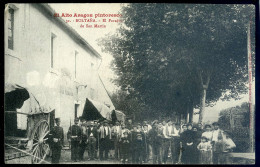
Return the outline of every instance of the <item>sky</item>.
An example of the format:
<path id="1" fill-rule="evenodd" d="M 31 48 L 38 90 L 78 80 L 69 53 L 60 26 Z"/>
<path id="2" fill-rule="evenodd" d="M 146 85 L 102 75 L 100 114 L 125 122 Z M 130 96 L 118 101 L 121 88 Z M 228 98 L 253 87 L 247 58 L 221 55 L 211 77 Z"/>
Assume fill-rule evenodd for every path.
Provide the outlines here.
<path id="1" fill-rule="evenodd" d="M 110 67 L 110 64 L 113 59 L 112 55 L 102 52 L 100 46 L 97 45 L 97 39 L 104 37 L 107 33 L 113 34 L 118 27 L 119 29 L 119 24 L 115 22 L 107 22 L 102 24 L 106 25 L 106 28 L 80 28 L 81 23 L 75 21 L 75 17 L 63 17 L 64 20 L 72 20 L 68 24 L 73 28 L 102 56 L 102 63 L 99 69 L 99 73 L 106 88 L 109 92 L 113 92 L 118 89 L 110 80 L 116 77 Z M 76 13 L 77 14 L 118 14 L 121 8 L 121 3 L 84 3 L 68 4 L 70 3 L 62 4 L 57 4 L 51 3 L 53 4 L 49 4 L 57 13 L 72 14 L 72 16 Z M 223 101 L 219 100 L 213 107 L 206 107 L 205 112 L 204 121 L 214 122 L 218 120 L 218 115 L 221 110 L 231 107 L 236 107 L 234 106 L 240 105 L 244 102 L 249 102 L 249 94 L 245 94 L 241 95 L 241 99 L 237 101 L 233 99 L 229 101 Z M 253 104 L 255 104 L 255 81 L 252 84 L 252 93 L 253 91 L 252 98 Z M 193 121 L 196 122 L 198 121 L 199 115 L 194 115 Z M 87 17 L 83 19 L 89 19 L 92 17 Z M 96 23 L 86 23 L 90 25 Z M 199 111 L 195 108 L 195 112 Z"/>

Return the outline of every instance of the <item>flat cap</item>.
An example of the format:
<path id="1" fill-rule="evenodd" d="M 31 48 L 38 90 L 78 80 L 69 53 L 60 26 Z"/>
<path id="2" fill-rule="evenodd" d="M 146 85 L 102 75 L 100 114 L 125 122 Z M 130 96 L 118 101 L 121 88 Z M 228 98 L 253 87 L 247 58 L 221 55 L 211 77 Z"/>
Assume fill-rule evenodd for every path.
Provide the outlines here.
<path id="1" fill-rule="evenodd" d="M 56 123 L 58 121 L 60 121 L 60 118 L 55 118 Z"/>
<path id="2" fill-rule="evenodd" d="M 207 127 L 211 128 L 211 125 L 207 124 L 203 127 L 205 128 L 209 128 Z"/>
<path id="3" fill-rule="evenodd" d="M 185 124 L 183 124 L 182 127 L 187 127 L 187 125 Z"/>
<path id="4" fill-rule="evenodd" d="M 193 126 L 192 123 L 188 123 L 187 126 Z"/>

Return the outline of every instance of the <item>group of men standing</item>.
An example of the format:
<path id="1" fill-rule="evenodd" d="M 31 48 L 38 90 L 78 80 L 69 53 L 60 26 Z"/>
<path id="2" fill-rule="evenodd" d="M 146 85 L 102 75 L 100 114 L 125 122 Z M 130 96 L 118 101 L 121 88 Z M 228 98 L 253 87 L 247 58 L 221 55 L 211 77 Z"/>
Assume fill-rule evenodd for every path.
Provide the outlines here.
<path id="1" fill-rule="evenodd" d="M 107 160 L 109 157 L 109 152 L 114 149 L 114 159 L 119 160 L 124 163 L 142 164 L 152 160 L 153 164 L 167 164 L 170 159 L 172 164 L 184 163 L 187 164 L 211 163 L 212 159 L 200 160 L 206 162 L 199 162 L 200 150 L 202 147 L 210 145 L 201 141 L 202 134 L 214 142 L 215 146 L 216 140 L 220 138 L 215 136 L 221 134 L 219 128 L 212 131 L 206 130 L 205 133 L 200 123 L 198 126 L 192 126 L 192 124 L 182 125 L 177 124 L 171 120 L 163 121 L 160 122 L 156 120 L 149 124 L 145 121 L 143 123 L 133 124 L 131 119 L 125 124 L 118 121 L 113 125 L 106 120 L 102 122 L 93 121 L 87 123 L 82 117 L 79 125 L 79 119 L 75 118 L 75 124 L 70 127 L 67 134 L 67 137 L 71 144 L 71 161 L 80 161 L 84 160 L 84 153 L 87 152 L 88 156 L 88 160 L 100 160 Z M 53 163 L 59 163 L 60 151 L 63 144 L 63 130 L 59 125 L 61 121 L 57 118 L 56 125 L 51 132 L 54 138 L 57 138 L 60 143 L 56 143 L 52 146 L 53 154 Z M 211 152 L 211 155 L 219 156 L 215 151 L 215 154 Z M 99 151 L 99 157 L 97 154 Z"/>

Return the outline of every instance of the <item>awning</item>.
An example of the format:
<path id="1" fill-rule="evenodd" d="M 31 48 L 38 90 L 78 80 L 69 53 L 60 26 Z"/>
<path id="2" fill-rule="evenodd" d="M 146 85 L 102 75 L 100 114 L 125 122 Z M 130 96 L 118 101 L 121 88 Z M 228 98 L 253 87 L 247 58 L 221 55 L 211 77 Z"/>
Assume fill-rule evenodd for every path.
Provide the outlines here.
<path id="1" fill-rule="evenodd" d="M 91 100 L 87 98 L 85 104 L 82 115 L 82 117 L 88 121 L 89 120 L 95 120 L 104 119 L 111 120 L 111 111 L 105 104 L 92 100 Z"/>
<path id="2" fill-rule="evenodd" d="M 43 104 L 40 100 L 35 97 L 34 93 L 29 90 L 28 89 L 17 84 L 9 83 L 5 83 L 5 111 L 16 111 L 16 109 L 22 109 L 22 112 L 25 114 L 31 115 L 41 113 L 48 113 L 52 111 L 52 109 Z"/>
<path id="3" fill-rule="evenodd" d="M 117 119 L 124 122 L 125 120 L 126 115 L 121 111 L 117 110 L 115 110 L 116 115 Z"/>
<path id="4" fill-rule="evenodd" d="M 23 87 L 16 84 L 14 84 L 6 83 L 5 86 L 5 111 L 14 111 L 18 108 L 21 108 L 23 105 L 25 100 L 26 100 L 30 98 L 30 95 L 26 88 Z"/>

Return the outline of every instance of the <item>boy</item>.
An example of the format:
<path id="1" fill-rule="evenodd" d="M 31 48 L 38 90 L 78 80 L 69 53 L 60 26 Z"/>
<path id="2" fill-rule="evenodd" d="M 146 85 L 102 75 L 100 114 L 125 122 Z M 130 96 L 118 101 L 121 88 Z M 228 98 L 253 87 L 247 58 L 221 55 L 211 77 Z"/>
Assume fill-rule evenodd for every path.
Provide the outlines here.
<path id="1" fill-rule="evenodd" d="M 120 140 L 121 146 L 121 162 L 125 163 L 124 164 L 128 162 L 129 156 L 129 155 L 130 139 L 128 135 L 128 132 L 126 131 L 125 130 L 123 134 L 124 134 L 123 138 L 122 136 Z"/>
<path id="2" fill-rule="evenodd" d="M 141 165 L 142 161 L 142 154 L 141 154 L 144 147 L 143 146 L 144 135 L 142 131 L 139 129 L 141 129 L 141 125 L 139 123 L 138 126 L 133 126 L 132 138 L 133 156 L 133 163 L 140 163 Z"/>
<path id="3" fill-rule="evenodd" d="M 201 141 L 197 147 L 197 149 L 198 149 L 200 153 L 199 158 L 199 163 L 202 164 L 212 164 L 212 146 L 211 144 L 205 136 L 202 136 L 201 139 Z"/>

